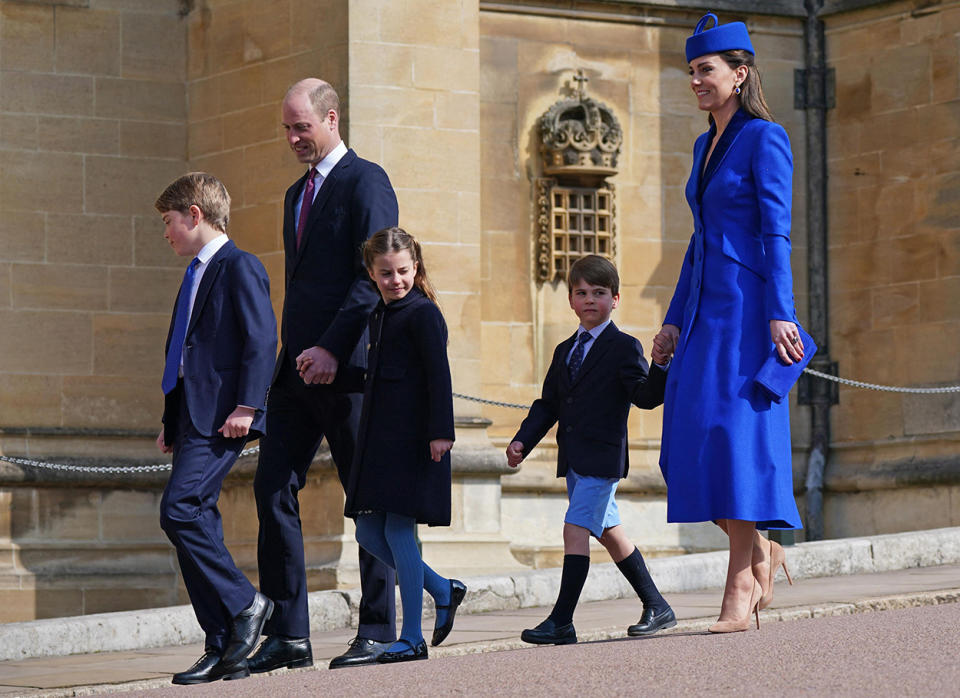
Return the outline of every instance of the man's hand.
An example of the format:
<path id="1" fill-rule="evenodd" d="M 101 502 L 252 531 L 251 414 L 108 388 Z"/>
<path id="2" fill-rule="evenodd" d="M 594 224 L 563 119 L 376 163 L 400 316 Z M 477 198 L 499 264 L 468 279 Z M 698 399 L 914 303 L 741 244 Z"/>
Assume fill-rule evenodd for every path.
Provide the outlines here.
<path id="1" fill-rule="evenodd" d="M 518 466 L 523 459 L 523 450 L 524 446 L 522 442 L 517 441 L 513 441 L 508 447 L 506 451 L 508 465 L 514 468 Z"/>
<path id="2" fill-rule="evenodd" d="M 162 427 L 156 440 L 156 444 L 159 450 L 164 453 L 172 453 L 174 449 L 170 446 L 167 446 L 165 442 L 165 431 Z"/>
<path id="3" fill-rule="evenodd" d="M 331 384 L 335 379 L 338 367 L 338 361 L 334 355 L 322 347 L 314 346 L 303 351 L 296 359 L 297 369 L 305 384 Z"/>
<path id="4" fill-rule="evenodd" d="M 227 418 L 223 426 L 217 430 L 226 438 L 239 438 L 248 435 L 255 414 L 255 409 L 248 407 L 238 406 Z"/>
<path id="5" fill-rule="evenodd" d="M 445 453 L 447 453 L 452 447 L 454 441 L 447 439 L 436 439 L 431 441 L 429 443 L 431 454 L 432 461 L 439 462 Z"/>

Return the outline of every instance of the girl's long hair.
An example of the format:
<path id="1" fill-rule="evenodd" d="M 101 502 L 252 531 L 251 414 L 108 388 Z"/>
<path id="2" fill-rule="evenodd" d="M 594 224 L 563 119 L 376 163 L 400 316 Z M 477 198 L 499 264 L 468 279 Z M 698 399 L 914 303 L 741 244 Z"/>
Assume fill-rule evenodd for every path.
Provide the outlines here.
<path id="1" fill-rule="evenodd" d="M 414 279 L 414 285 L 430 300 L 439 307 L 437 292 L 428 277 L 424 262 L 420 244 L 414 237 L 401 228 L 395 226 L 382 229 L 369 238 L 364 245 L 363 250 L 364 263 L 368 270 L 372 270 L 375 257 L 393 252 L 408 251 L 417 268 Z"/>
<path id="2" fill-rule="evenodd" d="M 744 50 L 738 49 L 719 52 L 720 57 L 734 70 L 740 66 L 747 66 L 747 76 L 740 86 L 741 92 L 739 96 L 741 108 L 747 113 L 754 117 L 773 122 L 775 120 L 764 98 L 760 75 L 755 63 L 754 55 Z M 714 122 L 711 114 L 708 119 L 711 124 Z"/>

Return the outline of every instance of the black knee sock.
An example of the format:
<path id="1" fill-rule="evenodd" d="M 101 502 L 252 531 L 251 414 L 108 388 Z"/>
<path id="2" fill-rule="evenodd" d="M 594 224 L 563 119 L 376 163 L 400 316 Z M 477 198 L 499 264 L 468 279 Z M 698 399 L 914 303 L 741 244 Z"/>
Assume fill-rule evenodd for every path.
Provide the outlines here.
<path id="1" fill-rule="evenodd" d="M 573 614 L 588 574 L 590 561 L 589 556 L 568 554 L 564 556 L 560 589 L 556 603 L 549 617 L 559 626 L 568 624 L 572 622 Z"/>
<path id="2" fill-rule="evenodd" d="M 659 592 L 648 571 L 640 551 L 635 547 L 631 554 L 615 564 L 634 589 L 646 608 L 665 609 L 668 605 Z"/>

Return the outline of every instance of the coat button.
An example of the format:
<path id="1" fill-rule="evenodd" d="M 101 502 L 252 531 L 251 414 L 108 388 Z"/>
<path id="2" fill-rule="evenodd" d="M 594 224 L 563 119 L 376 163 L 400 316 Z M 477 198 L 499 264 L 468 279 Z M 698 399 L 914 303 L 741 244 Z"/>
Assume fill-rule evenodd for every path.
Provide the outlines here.
<path id="1" fill-rule="evenodd" d="M 566 403 L 568 404 L 572 404 L 574 401 L 575 400 L 571 397 L 569 397 L 566 399 Z"/>
<path id="2" fill-rule="evenodd" d="M 565 430 L 568 433 L 573 431 L 573 426 L 568 425 Z"/>

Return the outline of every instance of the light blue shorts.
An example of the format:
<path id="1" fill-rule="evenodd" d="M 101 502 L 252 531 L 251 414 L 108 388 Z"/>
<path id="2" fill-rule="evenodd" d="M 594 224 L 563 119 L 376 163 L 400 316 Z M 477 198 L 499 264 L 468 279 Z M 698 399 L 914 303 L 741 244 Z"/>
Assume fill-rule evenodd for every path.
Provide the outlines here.
<path id="1" fill-rule="evenodd" d="M 579 475 L 569 468 L 566 477 L 569 504 L 564 520 L 567 523 L 585 528 L 595 537 L 599 539 L 605 529 L 621 524 L 615 496 L 616 489 L 619 483 L 620 478 L 603 478 Z"/>

